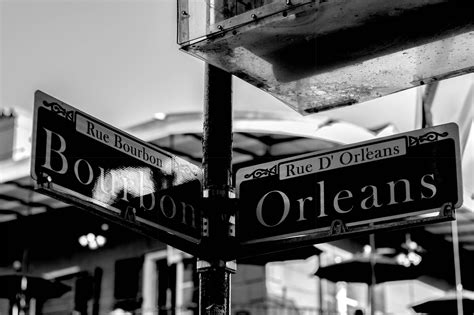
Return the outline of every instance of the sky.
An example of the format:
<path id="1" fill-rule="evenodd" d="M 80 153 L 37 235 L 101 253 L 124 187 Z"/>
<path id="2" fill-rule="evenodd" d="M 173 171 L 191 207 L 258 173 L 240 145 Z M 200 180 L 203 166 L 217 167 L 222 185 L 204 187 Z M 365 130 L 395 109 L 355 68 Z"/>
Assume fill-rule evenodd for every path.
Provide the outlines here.
<path id="1" fill-rule="evenodd" d="M 165 0 L 153 1 L 136 0 L 132 1 L 52 1 L 0 0 L 2 7 L 1 26 L 2 60 L 1 65 L 2 107 L 19 107 L 31 111 L 34 91 L 39 89 L 65 102 L 113 124 L 128 125 L 143 120 L 152 113 L 168 108 L 172 111 L 187 110 L 196 110 L 195 100 L 202 98 L 201 82 L 203 63 L 179 51 L 175 39 L 175 28 L 174 1 Z"/>
<path id="2" fill-rule="evenodd" d="M 39 89 L 85 112 L 119 128 L 124 128 L 151 119 L 156 112 L 171 113 L 189 111 L 202 111 L 203 106 L 204 62 L 179 50 L 176 40 L 176 0 L 0 0 L 0 108 L 13 108 L 32 113 L 34 92 Z M 378 127 L 386 123 L 394 123 L 400 131 L 412 129 L 414 113 L 413 101 L 416 91 L 412 89 L 370 102 L 318 114 L 353 122 L 369 127 Z M 233 105 L 235 110 L 257 109 L 262 111 L 283 112 L 290 117 L 299 115 L 283 103 L 266 93 L 234 77 L 233 92 Z"/>

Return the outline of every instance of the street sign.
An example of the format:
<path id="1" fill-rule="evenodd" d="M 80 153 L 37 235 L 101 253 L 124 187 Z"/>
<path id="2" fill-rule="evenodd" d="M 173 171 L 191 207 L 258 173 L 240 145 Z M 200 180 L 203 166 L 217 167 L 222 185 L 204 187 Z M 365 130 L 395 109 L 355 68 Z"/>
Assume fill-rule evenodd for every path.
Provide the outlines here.
<path id="1" fill-rule="evenodd" d="M 242 246 L 248 248 L 275 243 L 282 249 L 285 242 L 295 244 L 324 242 L 360 233 L 370 232 L 380 229 L 393 229 L 431 222 L 454 219 L 453 209 L 462 205 L 462 197 L 459 140 L 457 125 L 449 124 L 336 148 L 338 149 L 317 152 L 238 169 L 236 180 L 239 198 L 239 209 L 236 227 L 236 233 Z M 265 251 L 265 247 L 260 247 L 259 252 Z"/>
<path id="2" fill-rule="evenodd" d="M 32 163 L 31 171 L 32 177 L 37 181 L 40 191 L 78 206 L 151 237 L 157 238 L 175 247 L 192 253 L 200 242 L 201 220 L 200 207 L 202 171 L 196 166 L 182 159 L 96 119 L 38 90 L 35 95 Z"/>

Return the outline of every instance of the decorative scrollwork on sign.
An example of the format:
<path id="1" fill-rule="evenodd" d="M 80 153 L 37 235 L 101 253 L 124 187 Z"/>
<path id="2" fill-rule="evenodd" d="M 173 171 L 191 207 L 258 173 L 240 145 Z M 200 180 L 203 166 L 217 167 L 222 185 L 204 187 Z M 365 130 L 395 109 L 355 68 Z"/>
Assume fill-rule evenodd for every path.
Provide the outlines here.
<path id="1" fill-rule="evenodd" d="M 55 102 L 51 102 L 43 101 L 43 105 L 46 107 L 49 107 L 55 113 L 69 120 L 74 122 L 74 111 L 72 110 L 68 111 L 59 104 Z"/>
<path id="2" fill-rule="evenodd" d="M 424 142 L 431 142 L 438 141 L 439 138 L 448 136 L 448 132 L 439 133 L 432 131 L 418 137 L 415 137 L 409 136 L 409 146 L 415 146 L 420 144 Z"/>
<path id="3" fill-rule="evenodd" d="M 188 175 L 192 175 L 194 174 L 191 168 L 188 166 L 180 164 L 178 164 L 177 162 L 176 167 L 179 172 L 182 172 Z"/>
<path id="4" fill-rule="evenodd" d="M 244 175 L 244 178 L 249 179 L 247 178 L 251 178 L 254 179 L 278 174 L 277 165 L 274 165 L 272 168 L 268 169 L 257 169 L 252 172 L 252 173 Z"/>
<path id="5" fill-rule="evenodd" d="M 184 164 L 182 164 L 175 162 L 175 164 L 174 164 L 177 171 L 185 174 L 188 176 L 193 178 L 198 176 L 199 174 L 199 168 L 197 167 L 191 166 Z"/>

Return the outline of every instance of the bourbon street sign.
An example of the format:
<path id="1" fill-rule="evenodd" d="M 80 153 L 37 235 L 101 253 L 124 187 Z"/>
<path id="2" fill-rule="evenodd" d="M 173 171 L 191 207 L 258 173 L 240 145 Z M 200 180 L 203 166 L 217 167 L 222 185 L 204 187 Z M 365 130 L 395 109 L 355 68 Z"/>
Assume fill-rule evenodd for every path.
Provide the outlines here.
<path id="1" fill-rule="evenodd" d="M 38 90 L 35 95 L 32 165 L 32 177 L 38 182 L 40 191 L 78 206 L 152 237 L 157 238 L 175 247 L 192 253 L 200 241 L 201 221 L 199 202 L 201 195 L 201 182 L 202 174 L 200 168 L 178 157 L 138 139 L 94 118 Z"/>
<path id="2" fill-rule="evenodd" d="M 236 230 L 240 243 L 245 247 L 276 242 L 280 248 L 286 243 L 315 243 L 378 229 L 393 229 L 417 224 L 454 219 L 453 209 L 462 205 L 462 197 L 458 130 L 455 123 L 439 126 L 341 147 L 335 150 L 317 152 L 240 169 L 236 175 L 237 188 L 240 199 Z"/>

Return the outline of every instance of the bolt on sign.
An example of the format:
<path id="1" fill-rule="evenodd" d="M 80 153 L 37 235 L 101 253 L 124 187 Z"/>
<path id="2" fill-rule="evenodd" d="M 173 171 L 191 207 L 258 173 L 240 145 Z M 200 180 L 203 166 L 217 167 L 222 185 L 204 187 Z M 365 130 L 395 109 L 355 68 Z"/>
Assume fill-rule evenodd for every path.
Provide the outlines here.
<path id="1" fill-rule="evenodd" d="M 199 204 L 201 189 L 202 172 L 200 168 L 182 159 L 96 119 L 38 90 L 35 95 L 33 145 L 31 175 L 38 184 L 39 191 L 78 206 L 151 237 L 157 238 L 175 247 L 192 253 L 200 241 L 201 219 Z"/>
<path id="2" fill-rule="evenodd" d="M 236 178 L 240 203 L 236 229 L 241 245 L 249 247 L 260 244 L 270 244 L 276 240 L 280 246 L 286 241 L 293 244 L 300 242 L 315 243 L 380 229 L 392 229 L 454 219 L 453 209 L 462 206 L 462 192 L 458 128 L 454 123 L 340 147 L 334 150 L 316 152 L 239 169 Z"/>

